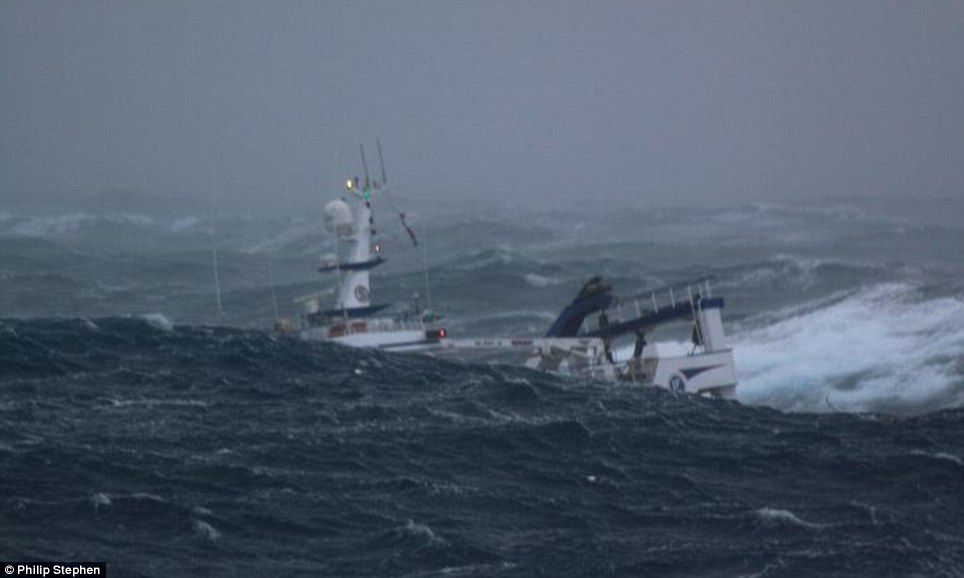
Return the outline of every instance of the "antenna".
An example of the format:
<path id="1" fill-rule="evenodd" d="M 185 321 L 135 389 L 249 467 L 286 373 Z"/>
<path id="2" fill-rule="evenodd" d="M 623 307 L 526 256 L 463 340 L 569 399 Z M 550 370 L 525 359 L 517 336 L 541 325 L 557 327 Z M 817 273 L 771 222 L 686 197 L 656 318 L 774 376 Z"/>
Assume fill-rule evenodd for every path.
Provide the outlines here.
<path id="1" fill-rule="evenodd" d="M 272 262 L 272 257 L 273 251 L 268 251 L 268 273 L 271 292 L 273 311 L 276 323 L 280 318 L 277 299 L 276 289 L 274 281 Z"/>
<path id="2" fill-rule="evenodd" d="M 376 139 L 377 150 L 379 158 L 381 170 L 382 185 L 387 185 L 387 180 L 383 158 L 382 151 L 380 143 L 380 139 Z"/>
<path id="3" fill-rule="evenodd" d="M 218 318 L 219 322 L 223 324 L 224 320 L 224 313 L 222 305 L 221 285 L 217 249 L 217 223 L 216 200 L 216 179 L 212 162 L 211 181 L 211 224 L 212 260 L 215 288 L 216 302 Z"/>
<path id="4" fill-rule="evenodd" d="M 363 145 L 360 143 L 359 145 L 365 178 L 365 182 L 364 186 L 366 189 L 370 187 L 369 174 L 365 155 Z"/>

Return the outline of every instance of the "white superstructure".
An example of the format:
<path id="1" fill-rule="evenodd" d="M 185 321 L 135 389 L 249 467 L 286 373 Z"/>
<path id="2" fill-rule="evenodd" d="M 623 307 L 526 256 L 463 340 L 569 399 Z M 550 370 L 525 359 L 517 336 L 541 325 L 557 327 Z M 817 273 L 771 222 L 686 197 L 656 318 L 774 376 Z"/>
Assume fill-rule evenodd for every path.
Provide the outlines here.
<path id="1" fill-rule="evenodd" d="M 357 178 L 346 180 L 346 196 L 329 202 L 324 209 L 325 228 L 337 239 L 338 250 L 336 254 L 323 256 L 319 271 L 335 275 L 338 284 L 337 295 L 333 308 L 325 309 L 321 305 L 322 294 L 310 294 L 296 301 L 304 306 L 300 335 L 304 339 L 330 341 L 356 347 L 372 347 L 402 351 L 425 350 L 438 346 L 440 339 L 446 336 L 446 330 L 436 324 L 437 317 L 428 311 L 412 313 L 393 316 L 376 316 L 389 304 L 372 304 L 370 271 L 384 262 L 381 253 L 381 244 L 375 241 L 376 232 L 373 214 L 373 203 L 376 198 L 389 194 L 383 166 L 381 182 L 369 180 L 366 165 L 364 182 Z"/>

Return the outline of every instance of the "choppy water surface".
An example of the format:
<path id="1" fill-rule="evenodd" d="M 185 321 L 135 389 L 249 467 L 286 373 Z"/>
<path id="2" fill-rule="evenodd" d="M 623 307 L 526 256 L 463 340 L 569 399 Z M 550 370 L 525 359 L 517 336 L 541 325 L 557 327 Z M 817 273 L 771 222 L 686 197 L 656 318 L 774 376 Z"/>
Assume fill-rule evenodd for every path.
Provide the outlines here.
<path id="1" fill-rule="evenodd" d="M 451 335 L 540 334 L 588 276 L 602 273 L 623 293 L 708 273 L 728 302 L 724 314 L 738 362 L 740 404 L 562 378 L 512 367 L 463 364 L 276 338 L 260 330 L 297 295 L 329 287 L 313 270 L 319 254 L 333 249 L 311 218 L 219 217 L 225 317 L 219 322 L 213 303 L 209 220 L 191 215 L 2 212 L 0 221 L 0 519 L 0 558 L 107 560 L 113 576 L 227 575 L 384 576 L 801 576 L 958 576 L 964 573 L 964 302 L 961 228 L 950 219 L 854 207 L 808 208 L 757 206 L 718 211 L 549 212 L 533 214 L 410 212 L 426 253 L 412 251 L 390 214 L 378 214 L 390 262 L 375 278 L 375 295 L 405 304 L 415 290 L 426 300 L 418 263 L 428 261 L 434 309 L 446 312 Z"/>

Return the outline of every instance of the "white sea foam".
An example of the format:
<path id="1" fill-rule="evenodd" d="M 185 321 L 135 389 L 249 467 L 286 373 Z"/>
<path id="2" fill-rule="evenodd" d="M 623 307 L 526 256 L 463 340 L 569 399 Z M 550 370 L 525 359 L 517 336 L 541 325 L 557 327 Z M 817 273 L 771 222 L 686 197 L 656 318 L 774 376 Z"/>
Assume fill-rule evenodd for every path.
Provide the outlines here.
<path id="1" fill-rule="evenodd" d="M 0 219 L 0 223 L 8 228 L 3 233 L 19 236 L 43 238 L 59 238 L 72 235 L 83 228 L 97 225 L 103 223 L 109 223 L 148 228 L 155 224 L 155 220 L 149 216 L 131 213 L 97 215 L 81 212 L 77 213 L 48 216 L 18 217 L 7 215 L 5 219 Z"/>
<path id="2" fill-rule="evenodd" d="M 525 275 L 525 279 L 526 283 L 533 287 L 542 288 L 554 285 L 558 285 L 562 282 L 558 279 L 530 273 Z"/>
<path id="3" fill-rule="evenodd" d="M 195 407 L 204 408 L 209 407 L 207 403 L 201 400 L 179 399 L 110 399 L 109 401 L 112 406 L 117 408 L 134 407 Z"/>
<path id="4" fill-rule="evenodd" d="M 915 450 L 910 453 L 913 455 L 928 457 L 934 459 L 948 461 L 960 466 L 964 466 L 964 460 L 955 455 L 944 452 L 930 453 L 918 450 Z"/>
<path id="5" fill-rule="evenodd" d="M 82 226 L 96 220 L 96 217 L 85 213 L 77 213 L 68 215 L 60 215 L 49 217 L 35 217 L 20 221 L 11 228 L 9 232 L 14 235 L 21 236 L 46 238 L 53 237 L 61 237 L 77 231 Z"/>
<path id="6" fill-rule="evenodd" d="M 318 224 L 310 221 L 299 220 L 288 224 L 280 230 L 273 230 L 268 237 L 259 240 L 251 246 L 241 249 L 245 252 L 251 254 L 284 252 L 287 246 L 300 240 L 310 240 L 318 233 Z M 304 245 L 311 247 L 312 255 L 318 249 L 313 242 L 305 242 Z M 323 238 L 323 242 L 330 242 L 329 238 Z"/>
<path id="7" fill-rule="evenodd" d="M 194 523 L 194 530 L 197 535 L 202 538 L 212 542 L 218 540 L 221 536 L 221 532 L 205 521 L 197 520 Z"/>
<path id="8" fill-rule="evenodd" d="M 964 300 L 948 297 L 921 301 L 914 288 L 905 284 L 885 284 L 862 290 L 814 309 L 796 308 L 787 316 L 758 329 L 735 335 L 732 340 L 740 383 L 737 394 L 741 401 L 796 411 L 881 411 L 912 413 L 962 404 L 964 393 L 954 390 L 961 380 L 957 366 L 964 353 Z"/>
<path id="9" fill-rule="evenodd" d="M 932 455 L 937 459 L 946 460 L 954 463 L 960 466 L 964 466 L 964 462 L 958 456 L 944 452 L 938 452 Z"/>
<path id="10" fill-rule="evenodd" d="M 138 316 L 145 321 L 151 326 L 162 331 L 173 331 L 173 323 L 164 315 L 160 313 L 151 313 Z"/>
<path id="11" fill-rule="evenodd" d="M 158 495 L 144 492 L 137 492 L 129 495 L 130 498 L 138 500 L 143 500 L 160 503 L 164 503 L 168 502 L 165 499 Z"/>
<path id="12" fill-rule="evenodd" d="M 787 510 L 766 507 L 755 511 L 754 514 L 766 525 L 792 525 L 810 529 L 820 529 L 826 526 L 820 524 L 812 523 L 801 519 L 792 512 Z"/>
<path id="13" fill-rule="evenodd" d="M 490 266 L 494 264 L 501 265 L 507 265 L 516 261 L 517 257 L 515 249 L 509 243 L 500 243 L 492 250 L 479 251 L 466 257 L 455 264 L 453 268 L 458 270 L 467 271 L 471 271 Z"/>
<path id="14" fill-rule="evenodd" d="M 99 509 L 109 507 L 112 505 L 112 501 L 109 495 L 105 493 L 101 492 L 95 494 L 91 496 L 91 502 L 96 510 L 101 510 Z"/>
<path id="15" fill-rule="evenodd" d="M 426 525 L 417 523 L 410 519 L 402 529 L 403 532 L 409 535 L 418 537 L 425 540 L 428 544 L 435 545 L 444 545 L 447 543 L 444 539 L 439 537 Z"/>
<path id="16" fill-rule="evenodd" d="M 806 290 L 814 287 L 819 281 L 818 273 L 821 267 L 835 266 L 860 269 L 866 271 L 878 269 L 882 266 L 874 263 L 832 258 L 815 258 L 805 257 L 789 254 L 779 254 L 732 280 L 722 282 L 723 286 L 743 287 L 771 283 L 775 281 L 792 282 L 794 288 L 798 291 Z"/>

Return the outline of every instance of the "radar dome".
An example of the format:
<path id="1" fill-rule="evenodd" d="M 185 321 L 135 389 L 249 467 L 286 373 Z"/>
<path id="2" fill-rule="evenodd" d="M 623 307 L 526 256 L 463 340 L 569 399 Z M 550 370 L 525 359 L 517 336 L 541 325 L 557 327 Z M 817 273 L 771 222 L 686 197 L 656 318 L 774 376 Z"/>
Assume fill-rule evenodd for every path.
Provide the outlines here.
<path id="1" fill-rule="evenodd" d="M 336 233 L 341 236 L 347 236 L 351 234 L 353 223 L 353 216 L 350 206 L 341 199 L 331 201 L 325 205 L 324 212 L 324 223 L 326 228 L 329 232 Z"/>

